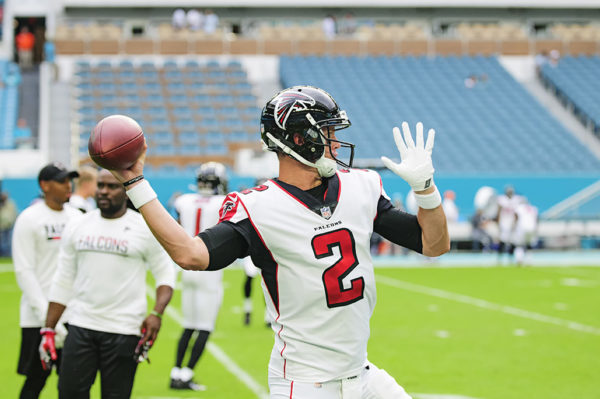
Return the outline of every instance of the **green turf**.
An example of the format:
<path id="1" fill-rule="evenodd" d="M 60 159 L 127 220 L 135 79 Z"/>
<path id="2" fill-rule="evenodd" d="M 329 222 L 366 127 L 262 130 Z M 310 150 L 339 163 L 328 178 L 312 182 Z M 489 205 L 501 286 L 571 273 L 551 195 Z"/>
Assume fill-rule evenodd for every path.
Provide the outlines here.
<path id="1" fill-rule="evenodd" d="M 559 268 L 499 268 L 407 269 L 378 269 L 378 304 L 372 319 L 372 332 L 369 348 L 370 360 L 393 375 L 409 392 L 463 395 L 481 399 L 595 399 L 600 398 L 600 383 L 597 377 L 600 366 L 600 335 L 568 328 L 568 320 L 600 330 L 600 268 L 581 267 Z M 255 316 L 251 327 L 243 327 L 241 315 L 243 274 L 239 269 L 225 271 L 225 298 L 211 342 L 217 345 L 246 373 L 266 389 L 266 370 L 272 342 L 272 333 L 262 322 L 263 305 L 258 279 L 254 286 Z M 180 327 L 167 315 L 158 340 L 150 355 L 152 363 L 139 366 L 133 398 L 186 397 L 217 398 L 254 398 L 252 391 L 207 351 L 196 368 L 198 379 L 209 387 L 205 393 L 171 391 L 167 387 Z M 23 379 L 15 373 L 19 345 L 18 312 L 19 291 L 12 271 L 0 272 L 1 312 L 4 327 L 0 336 L 3 359 L 0 365 L 0 378 L 4 379 L 3 397 L 17 397 Z M 56 399 L 56 378 L 52 377 L 43 393 L 42 399 Z M 496 304 L 531 312 L 522 317 L 500 311 Z M 531 313 L 566 321 L 559 325 L 530 318 Z M 485 300 L 486 308 L 466 302 L 469 298 Z M 176 291 L 172 309 L 179 312 L 180 292 Z M 397 287 L 397 282 L 411 283 L 410 289 Z M 95 387 L 91 398 L 99 398 L 99 390 Z M 449 293 L 464 295 L 461 302 Z M 432 288 L 442 291 L 426 291 Z"/>

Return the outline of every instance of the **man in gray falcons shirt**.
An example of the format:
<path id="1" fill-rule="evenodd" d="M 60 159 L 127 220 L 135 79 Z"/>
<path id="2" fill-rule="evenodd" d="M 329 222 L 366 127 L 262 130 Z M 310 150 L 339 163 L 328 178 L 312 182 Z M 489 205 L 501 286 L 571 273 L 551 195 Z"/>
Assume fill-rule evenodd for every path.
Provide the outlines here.
<path id="1" fill-rule="evenodd" d="M 278 155 L 279 176 L 258 187 L 227 195 L 220 212 L 220 223 L 192 238 L 176 222 L 159 202 L 148 181 L 142 179 L 144 156 L 128 169 L 111 172 L 128 187 L 127 194 L 154 234 L 176 263 L 185 269 L 216 270 L 250 254 L 254 264 L 261 269 L 265 299 L 271 317 L 275 340 L 269 365 L 269 384 L 271 399 L 406 399 L 411 398 L 394 378 L 367 360 L 367 345 L 370 332 L 369 321 L 376 301 L 375 278 L 369 245 L 370 236 L 375 232 L 395 243 L 429 256 L 438 256 L 448 251 L 450 243 L 440 195 L 433 181 L 432 153 L 435 132 L 431 129 L 425 142 L 422 123 L 416 125 L 416 143 L 406 122 L 402 124 L 404 139 L 397 127 L 394 136 L 401 158 L 400 164 L 383 157 L 382 162 L 411 185 L 419 207 L 417 216 L 396 210 L 383 189 L 381 179 L 375 171 L 351 169 L 354 145 L 337 139 L 337 131 L 350 125 L 347 115 L 326 91 L 311 86 L 297 86 L 282 91 L 268 101 L 261 114 L 261 137 L 264 144 Z M 348 154 L 348 161 L 341 160 L 344 154 Z"/>
<path id="2" fill-rule="evenodd" d="M 138 362 L 146 358 L 148 349 L 156 339 L 160 328 L 162 315 L 172 296 L 175 274 L 172 261 L 154 238 L 139 214 L 127 208 L 127 198 L 124 187 L 105 169 L 98 174 L 96 198 L 98 209 L 87 213 L 66 228 L 60 250 L 57 270 L 50 290 L 48 311 L 45 326 L 41 331 L 40 357 L 44 363 L 52 363 L 56 358 L 54 351 L 55 327 L 67 304 L 70 310 L 69 331 L 63 351 L 59 381 L 59 398 L 87 398 L 98 371 L 100 371 L 102 398 L 130 398 Z M 148 267 L 156 280 L 156 299 L 154 309 L 146 317 L 146 271 Z"/>
<path id="3" fill-rule="evenodd" d="M 14 226 L 13 239 L 13 260 L 17 282 L 22 291 L 20 311 L 20 322 L 22 334 L 18 373 L 27 377 L 20 393 L 20 398 L 37 398 L 43 388 L 51 370 L 44 370 L 39 360 L 38 348 L 40 341 L 40 328 L 44 326 L 45 317 L 48 305 L 48 296 L 52 279 L 56 269 L 58 251 L 63 231 L 67 222 L 82 215 L 76 209 L 64 205 L 69 199 L 71 191 L 71 179 L 78 177 L 78 172 L 67 170 L 62 164 L 52 163 L 41 169 L 38 176 L 38 183 L 43 194 L 43 199 L 30 206 L 19 215 Z M 57 346 L 61 346 L 67 333 L 62 322 L 57 325 Z"/>

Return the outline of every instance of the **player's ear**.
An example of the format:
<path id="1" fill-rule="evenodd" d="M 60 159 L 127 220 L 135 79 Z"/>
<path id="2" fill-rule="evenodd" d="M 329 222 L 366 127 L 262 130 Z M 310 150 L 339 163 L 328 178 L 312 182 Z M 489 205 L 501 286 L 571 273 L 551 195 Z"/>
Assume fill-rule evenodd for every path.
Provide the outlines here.
<path id="1" fill-rule="evenodd" d="M 39 184 L 41 189 L 43 193 L 46 193 L 49 189 L 49 182 L 47 181 L 40 181 Z"/>
<path id="2" fill-rule="evenodd" d="M 296 145 L 303 145 L 305 141 L 303 136 L 298 133 L 295 133 L 293 137 L 294 143 Z"/>

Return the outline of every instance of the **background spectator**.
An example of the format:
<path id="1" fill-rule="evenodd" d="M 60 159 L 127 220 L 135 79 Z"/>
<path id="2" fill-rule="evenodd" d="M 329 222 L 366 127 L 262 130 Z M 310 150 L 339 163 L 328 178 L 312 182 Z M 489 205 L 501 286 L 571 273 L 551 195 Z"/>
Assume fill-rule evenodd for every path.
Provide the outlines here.
<path id="1" fill-rule="evenodd" d="M 14 201 L 10 198 L 6 192 L 0 192 L 0 256 L 11 256 L 11 249 L 12 229 L 17 217 L 17 208 Z"/>
<path id="2" fill-rule="evenodd" d="M 33 65 L 33 50 L 35 43 L 35 39 L 34 35 L 30 32 L 28 26 L 23 26 L 19 34 L 15 38 L 18 56 L 19 65 L 24 69 L 30 69 Z"/>
<path id="3" fill-rule="evenodd" d="M 204 18 L 204 14 L 200 11 L 197 9 L 192 9 L 188 11 L 186 15 L 187 23 L 188 28 L 192 31 L 197 31 L 202 29 L 203 27 Z"/>
<path id="4" fill-rule="evenodd" d="M 208 9 L 205 13 L 204 20 L 204 29 L 205 33 L 210 34 L 211 34 L 215 33 L 219 24 L 219 18 L 212 10 Z"/>
<path id="5" fill-rule="evenodd" d="M 173 13 L 172 18 L 172 27 L 176 30 L 185 29 L 187 21 L 186 20 L 186 15 L 185 11 L 181 8 L 177 8 Z"/>
<path id="6" fill-rule="evenodd" d="M 327 39 L 332 39 L 335 37 L 336 33 L 336 22 L 334 16 L 330 14 L 326 16 L 322 23 L 322 29 L 324 34 Z"/>
<path id="7" fill-rule="evenodd" d="M 354 14 L 350 12 L 347 12 L 344 17 L 339 23 L 339 33 L 346 36 L 351 36 L 356 32 L 357 26 L 356 21 L 354 17 Z"/>

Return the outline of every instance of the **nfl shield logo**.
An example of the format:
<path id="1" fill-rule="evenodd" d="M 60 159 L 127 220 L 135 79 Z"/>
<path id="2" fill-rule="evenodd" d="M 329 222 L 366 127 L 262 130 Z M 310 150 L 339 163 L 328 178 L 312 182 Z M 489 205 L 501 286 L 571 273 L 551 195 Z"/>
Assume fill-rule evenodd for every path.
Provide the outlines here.
<path id="1" fill-rule="evenodd" d="M 331 211 L 329 206 L 325 206 L 320 209 L 321 216 L 325 218 L 325 219 L 329 219 L 332 215 Z"/>

